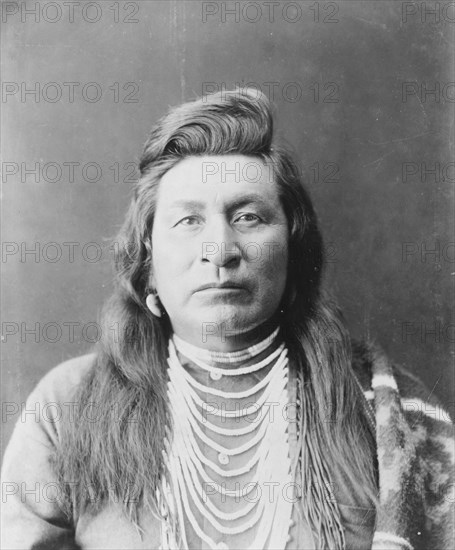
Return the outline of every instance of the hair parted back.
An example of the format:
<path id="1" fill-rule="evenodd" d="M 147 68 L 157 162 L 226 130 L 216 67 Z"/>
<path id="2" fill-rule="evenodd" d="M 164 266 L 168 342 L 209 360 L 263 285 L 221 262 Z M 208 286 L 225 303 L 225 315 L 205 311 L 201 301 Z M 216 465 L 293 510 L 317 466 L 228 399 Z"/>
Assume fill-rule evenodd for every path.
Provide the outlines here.
<path id="1" fill-rule="evenodd" d="M 349 481 L 364 484 L 366 496 L 375 503 L 374 437 L 366 421 L 351 367 L 350 339 L 336 308 L 321 292 L 321 277 L 323 262 L 323 245 L 312 203 L 302 183 L 298 168 L 289 152 L 274 141 L 272 107 L 266 96 L 255 89 L 237 89 L 206 96 L 171 109 L 153 128 L 145 145 L 139 164 L 140 174 L 126 219 L 118 237 L 119 252 L 116 258 L 116 285 L 114 293 L 103 312 L 103 330 L 95 365 L 78 389 L 79 417 L 75 422 L 65 422 L 61 446 L 55 457 L 55 467 L 62 482 L 77 481 L 75 485 L 67 485 L 65 506 L 75 519 L 88 507 L 98 508 L 110 499 L 121 503 L 128 516 L 135 523 L 139 507 L 146 502 L 159 515 L 155 494 L 164 468 L 162 453 L 164 440 L 172 431 L 166 393 L 167 344 L 171 329 L 168 317 L 155 318 L 146 307 L 145 299 L 150 290 L 152 271 L 151 237 L 159 185 L 163 175 L 179 161 L 189 156 L 242 154 L 259 159 L 271 167 L 289 225 L 289 259 L 287 284 L 282 303 L 282 331 L 300 382 L 300 402 L 313 404 L 306 411 L 312 441 L 337 463 Z M 101 403 L 96 422 L 90 422 L 82 413 L 84 403 Z"/>

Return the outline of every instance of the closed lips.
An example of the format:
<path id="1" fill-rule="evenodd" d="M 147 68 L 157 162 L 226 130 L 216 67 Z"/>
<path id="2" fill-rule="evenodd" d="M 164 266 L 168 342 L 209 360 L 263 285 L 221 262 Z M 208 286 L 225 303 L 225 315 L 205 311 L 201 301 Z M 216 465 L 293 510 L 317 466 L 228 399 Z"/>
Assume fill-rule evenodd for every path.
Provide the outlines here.
<path id="1" fill-rule="evenodd" d="M 217 289 L 228 289 L 226 290 L 233 289 L 244 289 L 244 287 L 236 283 L 232 283 L 228 282 L 226 283 L 211 283 L 203 285 L 202 285 L 195 290 L 195 292 L 197 292 L 210 289 L 216 290 Z"/>

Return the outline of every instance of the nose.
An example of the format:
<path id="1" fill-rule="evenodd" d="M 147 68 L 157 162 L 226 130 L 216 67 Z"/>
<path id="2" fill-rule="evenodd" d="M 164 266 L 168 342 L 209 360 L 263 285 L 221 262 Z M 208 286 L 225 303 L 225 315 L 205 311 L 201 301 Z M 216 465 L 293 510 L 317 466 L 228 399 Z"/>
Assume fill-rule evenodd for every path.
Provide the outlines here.
<path id="1" fill-rule="evenodd" d="M 241 256 L 240 242 L 235 241 L 235 232 L 227 221 L 220 216 L 215 219 L 209 224 L 207 224 L 204 234 L 204 240 L 202 243 L 202 261 L 211 263 L 219 268 L 224 267 L 234 267 L 239 263 Z"/>

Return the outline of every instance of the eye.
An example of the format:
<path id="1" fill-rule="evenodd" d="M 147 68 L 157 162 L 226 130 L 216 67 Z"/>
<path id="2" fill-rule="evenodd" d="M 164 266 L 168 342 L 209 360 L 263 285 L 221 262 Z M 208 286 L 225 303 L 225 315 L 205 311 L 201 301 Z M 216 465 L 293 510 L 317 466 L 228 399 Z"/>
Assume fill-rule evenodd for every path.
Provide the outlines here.
<path id="1" fill-rule="evenodd" d="M 201 220 L 199 216 L 192 215 L 184 218 L 183 218 L 177 222 L 174 227 L 179 226 L 193 226 L 199 223 L 200 223 Z"/>
<path id="2" fill-rule="evenodd" d="M 235 219 L 235 222 L 239 222 L 251 225 L 253 224 L 261 221 L 261 218 L 255 214 L 251 213 L 246 213 L 241 215 Z"/>

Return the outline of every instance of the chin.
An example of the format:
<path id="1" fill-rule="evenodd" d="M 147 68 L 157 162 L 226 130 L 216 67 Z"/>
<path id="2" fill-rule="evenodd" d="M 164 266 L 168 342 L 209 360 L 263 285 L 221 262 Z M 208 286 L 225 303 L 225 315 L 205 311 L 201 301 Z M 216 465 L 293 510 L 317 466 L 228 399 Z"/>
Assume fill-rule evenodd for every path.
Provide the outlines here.
<path id="1" fill-rule="evenodd" d="M 246 332 L 253 329 L 263 321 L 253 314 L 251 308 L 226 305 L 212 306 L 209 308 L 204 308 L 197 317 L 195 323 L 203 327 L 214 329 L 221 334 L 225 331 L 227 336 Z"/>
<path id="2" fill-rule="evenodd" d="M 246 333 L 256 328 L 267 321 L 272 315 L 267 316 L 265 312 L 255 314 L 255 310 L 250 307 L 244 307 L 242 308 L 224 305 L 223 307 L 213 307 L 198 318 L 197 323 L 205 334 L 210 334 L 223 338 L 227 338 Z"/>

